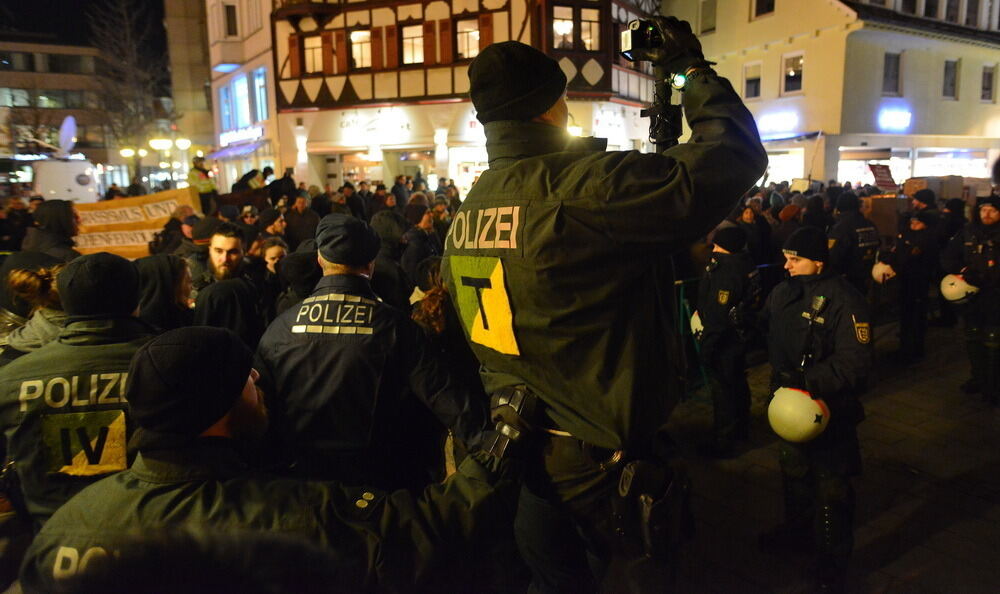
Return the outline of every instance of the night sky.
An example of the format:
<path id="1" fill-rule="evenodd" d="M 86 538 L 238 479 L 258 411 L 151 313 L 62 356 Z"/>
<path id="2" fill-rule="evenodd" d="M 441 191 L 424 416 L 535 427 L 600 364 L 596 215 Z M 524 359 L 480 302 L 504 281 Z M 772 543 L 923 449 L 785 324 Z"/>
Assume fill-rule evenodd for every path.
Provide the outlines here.
<path id="1" fill-rule="evenodd" d="M 6 32 L 41 33 L 55 34 L 57 42 L 78 45 L 89 45 L 89 32 L 86 15 L 91 6 L 102 4 L 102 0 L 0 0 L 0 35 Z M 138 0 L 151 24 L 152 44 L 159 47 L 162 52 L 165 48 L 165 33 L 162 26 L 163 14 L 163 0 Z"/>

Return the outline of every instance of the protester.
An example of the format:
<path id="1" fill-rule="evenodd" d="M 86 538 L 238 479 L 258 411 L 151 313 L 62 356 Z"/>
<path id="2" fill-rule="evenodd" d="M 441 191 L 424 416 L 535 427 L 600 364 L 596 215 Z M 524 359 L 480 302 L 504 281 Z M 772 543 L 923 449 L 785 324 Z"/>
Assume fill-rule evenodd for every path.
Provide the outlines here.
<path id="1" fill-rule="evenodd" d="M 313 238 L 321 217 L 309 207 L 309 199 L 302 196 L 297 196 L 290 209 L 284 213 L 285 228 L 284 237 L 290 249 L 294 251 L 302 241 Z"/>
<path id="2" fill-rule="evenodd" d="M 79 252 L 74 249 L 75 243 L 73 238 L 77 235 L 79 228 L 79 217 L 74 208 L 72 202 L 65 200 L 49 200 L 40 204 L 36 209 L 33 215 L 35 226 L 28 229 L 22 246 L 22 250 L 42 252 L 68 262 L 79 256 Z"/>
<path id="3" fill-rule="evenodd" d="M 192 287 L 192 279 L 186 261 L 177 255 L 152 255 L 134 261 L 139 277 L 140 293 L 138 318 L 161 331 L 165 331 L 190 325 L 193 320 L 189 299 Z"/>

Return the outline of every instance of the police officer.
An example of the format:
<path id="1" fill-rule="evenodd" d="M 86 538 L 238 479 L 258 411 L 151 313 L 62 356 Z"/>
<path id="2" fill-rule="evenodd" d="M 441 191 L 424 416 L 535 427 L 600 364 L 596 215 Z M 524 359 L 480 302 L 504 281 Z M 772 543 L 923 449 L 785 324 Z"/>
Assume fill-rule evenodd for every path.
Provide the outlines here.
<path id="1" fill-rule="evenodd" d="M 783 249 L 790 278 L 777 286 L 769 296 L 763 313 L 769 324 L 768 348 L 772 374 L 772 391 L 780 387 L 800 389 L 825 402 L 829 416 L 827 428 L 814 440 L 803 443 L 780 440 L 779 459 L 783 481 L 785 522 L 761 536 L 761 545 L 770 550 L 815 550 L 817 565 L 812 574 L 827 591 L 841 591 L 844 585 L 848 560 L 853 546 L 854 493 L 849 479 L 862 471 L 856 426 L 865 416 L 859 400 L 873 361 L 869 309 L 864 297 L 847 280 L 826 268 L 829 257 L 827 239 L 821 230 L 805 226 L 791 235 Z"/>
<path id="2" fill-rule="evenodd" d="M 734 456 L 735 440 L 748 438 L 751 399 L 745 371 L 745 358 L 747 334 L 751 322 L 749 318 L 754 310 L 759 308 L 761 296 L 759 275 L 745 250 L 746 234 L 740 227 L 725 227 L 717 231 L 712 239 L 713 249 L 709 263 L 699 285 L 698 312 L 704 328 L 700 341 L 699 357 L 711 374 L 711 389 L 714 415 L 713 440 L 702 452 L 710 457 L 727 458 Z"/>
<path id="3" fill-rule="evenodd" d="M 867 295 L 871 281 L 870 271 L 875 261 L 880 242 L 878 233 L 873 223 L 860 212 L 860 200 L 853 191 L 845 191 L 837 199 L 836 206 L 838 217 L 829 234 L 829 263 L 831 270 L 844 275 L 863 295 Z"/>
<path id="4" fill-rule="evenodd" d="M 9 458 L 13 461 L 29 513 L 39 526 L 66 500 L 100 477 L 127 468 L 126 445 L 129 430 L 125 386 L 129 361 L 137 349 L 151 338 L 151 328 L 133 316 L 139 301 L 139 276 L 132 262 L 105 252 L 78 257 L 60 272 L 55 282 L 68 320 L 58 339 L 14 361 L 0 370 L 0 421 L 7 438 Z"/>
<path id="5" fill-rule="evenodd" d="M 278 316 L 264 334 L 257 353 L 258 367 L 275 421 L 274 441 L 300 474 L 391 488 L 424 486 L 431 478 L 430 467 L 438 463 L 427 449 L 435 446 L 433 435 L 440 432 L 442 445 L 445 427 L 452 428 L 458 437 L 475 446 L 487 424 L 487 404 L 452 379 L 426 345 L 426 339 L 407 313 L 380 302 L 371 288 L 370 278 L 381 239 L 366 223 L 349 215 L 332 214 L 323 218 L 317 229 L 318 262 L 325 273 L 310 297 Z"/>
<path id="6" fill-rule="evenodd" d="M 657 434 L 679 397 L 679 349 L 670 301 L 673 283 L 666 271 L 668 255 L 698 240 L 720 222 L 763 171 L 767 161 L 752 118 L 728 82 L 712 71 L 688 25 L 673 18 L 657 20 L 665 44 L 650 53 L 637 50 L 637 58 L 654 60 L 668 72 L 688 74 L 682 102 L 697 142 L 676 146 L 659 155 L 629 151 L 605 152 L 605 142 L 567 135 L 566 77 L 557 62 L 531 47 L 514 41 L 487 46 L 469 66 L 470 95 L 485 130 L 489 165 L 458 210 L 448 234 L 442 272 L 471 346 L 482 365 L 483 386 L 496 398 L 527 402 L 537 397 L 539 434 L 520 499 L 515 534 L 538 591 L 594 591 L 603 577 L 591 571 L 586 557 L 605 563 L 624 547 L 596 543 L 609 533 L 594 526 L 609 522 L 611 493 L 628 461 L 652 459 L 657 451 Z"/>
<path id="7" fill-rule="evenodd" d="M 396 591 L 458 591 L 471 560 L 488 549 L 488 538 L 509 523 L 514 489 L 508 479 L 507 464 L 474 452 L 445 483 L 432 485 L 418 496 L 407 493 L 278 478 L 250 471 L 241 453 L 264 433 L 268 422 L 250 352 L 234 334 L 221 328 L 187 327 L 165 332 L 137 352 L 132 361 L 125 393 L 138 428 L 133 444 L 139 452 L 131 469 L 98 482 L 61 507 L 35 539 L 22 566 L 21 582 L 26 592 L 59 592 L 61 581 L 85 570 L 90 560 L 115 554 L 127 536 L 187 528 L 236 534 L 269 532 L 304 539 L 332 553 L 337 560 L 341 583 L 325 585 L 333 590 Z"/>
<path id="8" fill-rule="evenodd" d="M 961 387 L 967 393 L 981 393 L 986 400 L 996 406 L 1000 401 L 1000 306 L 1000 265 L 1000 197 L 994 194 L 982 200 L 978 207 L 978 220 L 967 224 L 962 231 L 955 235 L 942 254 L 941 261 L 946 273 L 962 275 L 966 282 L 980 290 L 964 306 L 966 344 L 973 377 Z"/>
<path id="9" fill-rule="evenodd" d="M 923 358 L 927 323 L 930 284 L 935 279 L 939 256 L 938 239 L 931 227 L 937 222 L 933 215 L 925 211 L 918 211 L 910 218 L 908 228 L 898 234 L 890 251 L 880 255 L 879 260 L 889 265 L 900 280 L 898 291 L 900 323 L 900 348 L 896 355 L 900 363 L 909 363 Z"/>
<path id="10" fill-rule="evenodd" d="M 201 210 L 204 215 L 211 215 L 214 211 L 214 201 L 218 196 L 218 192 L 214 179 L 209 171 L 205 166 L 205 158 L 197 156 L 192 159 L 192 166 L 188 174 L 188 184 L 198 192 L 200 201 Z"/>

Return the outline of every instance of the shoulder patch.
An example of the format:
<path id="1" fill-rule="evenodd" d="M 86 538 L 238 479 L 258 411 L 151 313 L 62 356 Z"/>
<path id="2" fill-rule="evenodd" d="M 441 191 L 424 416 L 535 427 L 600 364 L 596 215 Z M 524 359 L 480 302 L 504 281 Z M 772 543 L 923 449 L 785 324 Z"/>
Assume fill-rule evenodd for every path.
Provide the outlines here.
<path id="1" fill-rule="evenodd" d="M 717 300 L 720 305 L 725 305 L 728 303 L 730 295 L 730 291 L 721 290 L 718 291 Z"/>
<path id="2" fill-rule="evenodd" d="M 852 315 L 857 340 L 861 344 L 869 344 L 871 340 L 870 324 L 867 322 L 858 322 Z"/>
<path id="3" fill-rule="evenodd" d="M 832 249 L 836 243 L 837 240 L 833 238 L 829 238 L 828 241 L 828 249 Z"/>

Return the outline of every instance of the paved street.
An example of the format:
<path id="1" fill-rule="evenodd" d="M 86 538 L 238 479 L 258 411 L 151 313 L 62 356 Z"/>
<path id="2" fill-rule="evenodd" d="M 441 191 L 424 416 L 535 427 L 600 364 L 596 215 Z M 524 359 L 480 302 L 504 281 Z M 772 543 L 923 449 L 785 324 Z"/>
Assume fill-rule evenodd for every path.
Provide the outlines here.
<path id="1" fill-rule="evenodd" d="M 870 593 L 1000 593 L 1000 414 L 980 401 L 979 396 L 966 396 L 957 389 L 969 373 L 958 329 L 930 328 L 927 356 L 921 365 L 904 368 L 881 363 L 876 366 L 879 375 L 873 389 L 863 398 L 868 417 L 859 427 L 865 474 L 855 481 L 858 503 L 855 552 L 850 580 L 850 591 Z M 687 455 L 694 485 L 697 534 L 682 572 L 682 592 L 756 593 L 761 592 L 789 593 L 806 591 L 806 557 L 777 558 L 757 551 L 757 533 L 779 521 L 781 510 L 780 485 L 775 439 L 766 421 L 767 365 L 762 363 L 751 370 L 754 423 L 750 443 L 737 459 L 716 462 L 697 458 L 692 446 Z M 672 419 L 673 435 L 682 443 L 695 443 L 711 426 L 711 409 L 704 395 L 680 404 Z M 880 362 L 897 344 L 895 323 L 876 327 L 876 346 Z"/>

